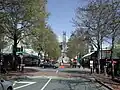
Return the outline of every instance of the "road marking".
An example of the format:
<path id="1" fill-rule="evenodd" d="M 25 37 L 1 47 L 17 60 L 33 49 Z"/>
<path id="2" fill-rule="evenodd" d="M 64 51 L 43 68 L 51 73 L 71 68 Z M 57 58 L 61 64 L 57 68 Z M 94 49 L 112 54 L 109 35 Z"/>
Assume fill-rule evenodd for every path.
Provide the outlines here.
<path id="1" fill-rule="evenodd" d="M 22 84 L 29 83 L 37 83 L 35 82 L 31 82 L 21 81 L 16 83 L 24 83 Z"/>
<path id="2" fill-rule="evenodd" d="M 52 79 L 53 78 L 49 78 L 49 79 L 45 85 L 43 86 L 41 90 L 44 90 L 45 88 L 49 83 Z"/>
<path id="3" fill-rule="evenodd" d="M 56 70 L 56 75 L 58 72 L 58 70 Z"/>
<path id="4" fill-rule="evenodd" d="M 16 82 L 16 83 L 22 83 L 26 85 L 22 85 L 22 86 L 20 86 L 13 89 L 16 90 L 36 83 L 36 82 Z M 25 84 L 26 83 L 26 84 Z"/>
<path id="5" fill-rule="evenodd" d="M 14 85 L 18 82 L 16 81 L 14 81 L 13 86 L 16 86 Z"/>

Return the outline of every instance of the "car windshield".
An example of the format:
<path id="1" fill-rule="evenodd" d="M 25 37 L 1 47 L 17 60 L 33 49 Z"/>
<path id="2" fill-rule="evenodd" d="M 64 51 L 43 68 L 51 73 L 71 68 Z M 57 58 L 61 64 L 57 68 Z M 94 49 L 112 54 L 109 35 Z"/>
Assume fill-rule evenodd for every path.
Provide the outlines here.
<path id="1" fill-rule="evenodd" d="M 0 0 L 0 90 L 120 90 L 120 28 L 120 0 Z"/>

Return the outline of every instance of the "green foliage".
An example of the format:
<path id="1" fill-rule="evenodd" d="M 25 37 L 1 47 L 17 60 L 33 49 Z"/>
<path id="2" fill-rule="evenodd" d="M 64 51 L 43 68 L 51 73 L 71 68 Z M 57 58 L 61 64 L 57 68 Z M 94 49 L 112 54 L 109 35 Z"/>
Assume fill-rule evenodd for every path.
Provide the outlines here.
<path id="1" fill-rule="evenodd" d="M 3 0 L 0 5 L 1 5 L 1 10 L 2 10 L 4 11 L 0 13 L 5 16 L 2 18 L 4 21 L 3 23 L 2 21 L 3 26 L 5 30 L 4 30 L 6 34 L 9 38 L 14 40 L 16 37 L 17 41 L 18 42 L 25 37 L 30 34 L 31 34 L 31 30 L 36 27 L 37 27 L 40 22 L 40 20 L 44 21 L 44 17 L 46 16 L 45 13 L 44 8 L 45 4 L 44 0 L 17 0 L 18 1 L 14 0 L 12 1 L 4 0 Z"/>
<path id="2" fill-rule="evenodd" d="M 4 36 L 6 36 L 4 34 L 0 34 L 0 52 L 1 50 L 1 49 L 5 48 L 7 44 L 7 41 L 4 40 Z"/>
<path id="3" fill-rule="evenodd" d="M 67 45 L 68 45 L 67 55 L 71 58 L 72 58 L 79 54 L 81 56 L 87 53 L 86 48 L 87 50 L 86 42 L 83 41 L 83 35 L 81 34 L 77 34 L 81 32 L 80 31 L 76 31 L 78 32 L 76 34 L 75 31 L 68 41 Z"/>
<path id="4" fill-rule="evenodd" d="M 118 41 L 115 45 L 115 47 L 113 51 L 113 56 L 115 56 L 120 59 L 120 40 L 118 40 Z"/>
<path id="5" fill-rule="evenodd" d="M 34 50 L 39 51 L 42 49 L 45 53 L 49 55 L 50 58 L 58 58 L 60 55 L 60 50 L 58 41 L 56 36 L 52 30 L 50 26 L 45 27 L 41 27 L 41 26 L 37 28 L 36 28 L 33 33 L 33 36 L 31 36 L 31 40 L 32 48 L 33 46 Z"/>
<path id="6" fill-rule="evenodd" d="M 16 57 L 17 45 L 19 42 L 20 41 L 25 38 L 25 37 L 30 35 L 32 34 L 32 30 L 37 27 L 38 27 L 40 22 L 44 22 L 46 20 L 44 20 L 46 16 L 45 10 L 45 6 L 46 2 L 45 0 L 1 0 L 0 3 L 0 29 L 3 28 L 5 35 L 12 40 L 13 40 L 14 44 L 13 45 L 13 53 L 14 57 Z M 13 61 L 14 63 L 13 68 L 16 69 L 15 62 Z"/>
<path id="7" fill-rule="evenodd" d="M 93 0 L 89 2 L 86 7 L 78 7 L 77 11 L 76 12 L 76 17 L 74 21 L 74 23 L 76 27 L 76 28 L 80 28 L 83 27 L 87 29 L 84 29 L 84 33 L 88 32 L 87 33 L 86 36 L 88 43 L 90 40 L 90 44 L 93 44 L 91 45 L 97 48 L 97 56 L 99 55 L 100 49 L 101 47 L 102 49 L 102 43 L 108 41 L 109 43 L 109 39 L 112 39 L 112 45 L 111 49 L 113 52 L 114 44 L 115 42 L 117 37 L 119 37 L 120 30 L 119 32 L 120 25 L 119 21 L 120 17 L 120 11 L 119 13 L 120 9 L 120 1 L 118 0 Z M 111 56 L 112 58 L 112 54 L 111 52 Z"/>
<path id="8" fill-rule="evenodd" d="M 6 0 L 2 0 L 0 3 L 0 18 L 1 16 L 0 21 L 1 25 L 0 25 L 1 27 L 0 28 L 3 28 L 5 35 L 14 41 L 14 45 L 15 47 L 13 48 L 17 48 L 16 47 L 19 42 L 20 41 L 27 36 L 31 34 L 32 30 L 38 26 L 40 22 L 44 22 L 46 20 L 44 20 L 47 14 L 45 12 L 45 4 L 46 4 L 45 0 L 33 0 L 35 1 L 31 0 L 11 0 L 13 1 Z"/>

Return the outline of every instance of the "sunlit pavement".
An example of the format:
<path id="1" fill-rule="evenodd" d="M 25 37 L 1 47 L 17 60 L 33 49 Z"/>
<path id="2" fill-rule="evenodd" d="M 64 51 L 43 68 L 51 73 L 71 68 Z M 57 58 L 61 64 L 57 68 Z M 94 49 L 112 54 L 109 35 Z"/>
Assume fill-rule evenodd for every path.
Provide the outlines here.
<path id="1" fill-rule="evenodd" d="M 35 77 L 29 77 L 18 79 L 13 82 L 14 84 L 13 83 L 14 87 L 14 90 L 107 90 L 106 88 L 94 81 L 87 80 L 82 78 L 68 78 L 56 77 L 48 76 L 50 77 L 45 76 L 47 77 L 38 76 L 40 77 L 33 76 Z"/>

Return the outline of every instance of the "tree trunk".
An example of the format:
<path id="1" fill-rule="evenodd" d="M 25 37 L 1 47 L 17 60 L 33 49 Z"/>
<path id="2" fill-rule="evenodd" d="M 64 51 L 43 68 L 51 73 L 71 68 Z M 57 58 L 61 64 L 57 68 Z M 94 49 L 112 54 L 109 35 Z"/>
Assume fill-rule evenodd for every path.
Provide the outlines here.
<path id="1" fill-rule="evenodd" d="M 112 67 L 112 79 L 114 79 L 114 65 L 113 60 L 113 56 L 114 44 L 115 38 L 115 34 L 113 34 L 112 38 L 112 42 L 111 53 L 110 58 L 112 66 L 111 69 Z"/>
<path id="2" fill-rule="evenodd" d="M 99 59 L 100 55 L 100 46 L 98 42 L 97 54 L 98 65 L 97 69 L 98 67 L 98 74 L 100 74 L 100 57 Z"/>
<path id="3" fill-rule="evenodd" d="M 100 74 L 100 50 L 101 46 L 100 48 L 101 42 L 101 37 L 100 32 L 98 32 L 97 43 L 97 47 L 98 45 L 97 50 L 97 56 L 96 60 L 98 61 L 97 64 L 98 74 Z M 99 31 L 100 31 L 100 30 L 99 29 Z"/>
<path id="4" fill-rule="evenodd" d="M 17 46 L 17 38 L 15 33 L 14 37 L 14 41 L 13 50 L 13 65 L 12 70 L 17 70 L 17 66 L 16 64 L 17 60 L 16 62 L 17 57 L 16 59 Z"/>
<path id="5" fill-rule="evenodd" d="M 1 58 L 2 60 L 1 56 L 2 58 L 1 47 L 0 49 L 0 75 L 1 73 Z"/>
<path id="6" fill-rule="evenodd" d="M 0 49 L 0 63 L 1 61 L 1 54 L 2 56 L 1 47 Z"/>

